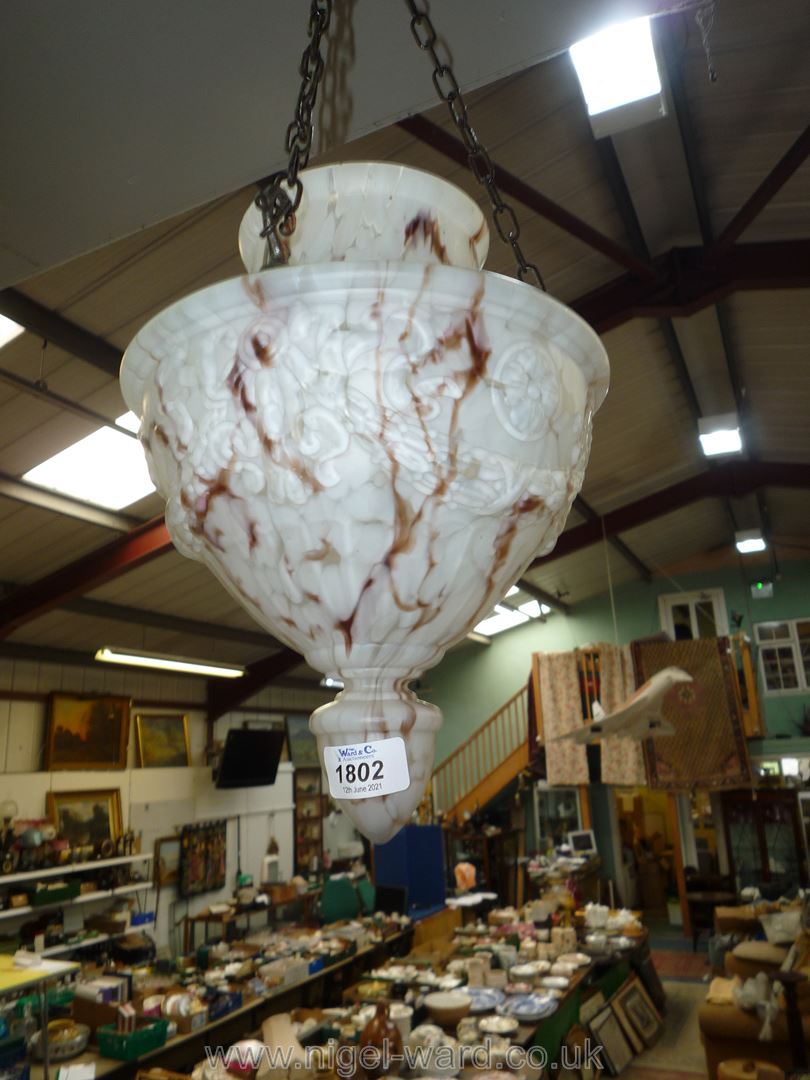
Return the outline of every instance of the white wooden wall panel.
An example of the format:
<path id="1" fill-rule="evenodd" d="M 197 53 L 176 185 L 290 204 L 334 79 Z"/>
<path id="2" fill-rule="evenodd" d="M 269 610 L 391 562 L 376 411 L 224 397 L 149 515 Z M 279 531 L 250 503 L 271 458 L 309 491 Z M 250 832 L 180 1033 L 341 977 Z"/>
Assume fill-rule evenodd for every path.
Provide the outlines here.
<path id="1" fill-rule="evenodd" d="M 141 835 L 142 851 L 153 852 L 155 839 L 171 834 L 183 824 L 228 817 L 227 834 L 228 845 L 226 887 L 219 893 L 208 893 L 187 903 L 176 899 L 175 889 L 164 890 L 160 899 L 157 924 L 152 931 L 161 950 L 178 942 L 171 934 L 187 911 L 192 914 L 232 894 L 239 864 L 237 814 L 241 820 L 241 869 L 259 881 L 262 861 L 272 835 L 279 845 L 279 876 L 283 881 L 293 874 L 293 771 L 291 763 L 282 761 L 274 786 L 220 792 L 214 787 L 210 767 L 205 762 L 206 727 L 203 709 L 188 711 L 192 767 L 167 769 L 138 769 L 134 717 L 137 712 L 173 711 L 172 700 L 204 701 L 204 682 L 195 679 L 89 668 L 0 660 L 0 691 L 42 695 L 56 690 L 130 695 L 135 700 L 126 769 L 61 772 L 43 772 L 46 707 L 45 701 L 0 700 L 0 798 L 14 798 L 23 817 L 44 817 L 47 791 L 118 788 L 121 793 L 123 824 Z M 278 722 L 303 699 L 312 695 L 274 689 L 261 695 L 280 711 L 276 714 L 229 714 L 216 723 L 216 739 L 224 739 L 227 730 L 248 720 L 254 723 Z M 158 705 L 140 709 L 137 698 L 169 702 L 163 711 Z M 145 909 L 154 909 L 156 894 L 152 889 L 140 898 Z M 67 926 L 80 925 L 81 909 L 77 907 L 67 915 Z"/>

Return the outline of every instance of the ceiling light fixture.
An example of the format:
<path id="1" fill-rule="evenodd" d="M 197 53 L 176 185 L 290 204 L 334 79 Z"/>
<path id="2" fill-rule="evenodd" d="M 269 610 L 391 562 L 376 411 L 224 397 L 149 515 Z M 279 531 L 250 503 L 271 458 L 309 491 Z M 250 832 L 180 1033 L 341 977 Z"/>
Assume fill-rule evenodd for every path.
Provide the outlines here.
<path id="1" fill-rule="evenodd" d="M 607 136 L 666 115 L 661 81 L 652 38 L 651 19 L 646 16 L 611 26 L 572 45 L 569 51 L 585 99 L 592 128 L 597 137 Z"/>
<path id="2" fill-rule="evenodd" d="M 750 530 L 740 531 L 735 533 L 735 545 L 738 552 L 742 554 L 750 554 L 760 552 L 766 550 L 767 544 L 759 529 L 752 529 Z"/>
<path id="3" fill-rule="evenodd" d="M 128 506 L 153 492 L 155 488 L 150 477 L 143 448 L 138 441 L 111 427 L 102 427 L 26 472 L 21 479 L 36 485 L 107 509 L 118 510 Z M 131 411 L 115 419 L 115 423 L 131 431 L 138 431 L 139 421 Z"/>
<path id="4" fill-rule="evenodd" d="M 529 621 L 529 616 L 516 609 L 509 608 L 499 604 L 495 606 L 493 614 L 484 619 L 474 626 L 474 632 L 489 637 Z"/>
<path id="5" fill-rule="evenodd" d="M 708 417 L 701 417 L 698 421 L 699 438 L 703 452 L 705 456 L 715 456 L 742 452 L 742 444 L 737 414 L 732 412 Z"/>
<path id="6" fill-rule="evenodd" d="M 320 686 L 324 688 L 333 689 L 338 689 L 342 690 L 344 688 L 344 684 L 341 679 L 330 676 L 324 676 L 320 681 Z"/>
<path id="7" fill-rule="evenodd" d="M 0 348 L 6 345 L 24 332 L 24 327 L 3 315 L 0 315 Z"/>
<path id="8" fill-rule="evenodd" d="M 255 619 L 316 669 L 344 681 L 344 692 L 310 718 L 332 794 L 365 837 L 382 844 L 410 820 L 430 778 L 441 712 L 406 688 L 488 613 L 535 557 L 551 551 L 584 478 L 594 415 L 608 390 L 608 360 L 598 336 L 572 311 L 529 284 L 543 281 L 521 249 L 519 221 L 498 191 L 492 163 L 473 130 L 454 74 L 437 54 L 435 29 L 416 0 L 407 0 L 413 35 L 434 64 L 433 81 L 464 138 L 476 177 L 487 191 L 498 233 L 514 252 L 519 280 L 481 271 L 489 245 L 486 221 L 474 200 L 443 179 L 392 163 L 352 163 L 305 170 L 332 0 L 312 0 L 296 117 L 287 132 L 288 167 L 271 176 L 242 221 L 238 242 L 249 275 L 218 283 L 179 301 L 144 325 L 125 353 L 120 382 L 127 405 L 143 417 L 140 432 L 158 487 L 167 500 L 166 524 L 179 551 L 206 564 Z M 368 770 L 338 768 L 346 760 L 373 762 L 376 788 L 356 779 Z"/>
<path id="9" fill-rule="evenodd" d="M 155 654 L 133 649 L 126 649 L 107 646 L 97 650 L 94 659 L 101 662 L 203 676 L 233 679 L 241 677 L 245 674 L 245 667 L 161 654 Z"/>

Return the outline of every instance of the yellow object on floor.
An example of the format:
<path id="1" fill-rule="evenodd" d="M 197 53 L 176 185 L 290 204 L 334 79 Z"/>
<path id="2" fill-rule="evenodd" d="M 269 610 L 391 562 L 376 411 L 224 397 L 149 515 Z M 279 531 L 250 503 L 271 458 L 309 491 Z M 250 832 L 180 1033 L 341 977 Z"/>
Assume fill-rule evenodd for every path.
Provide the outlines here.
<path id="1" fill-rule="evenodd" d="M 732 1060 L 721 1063 L 718 1068 L 718 1080 L 785 1080 L 785 1075 L 783 1071 L 774 1065 L 761 1062 L 738 1060 Z"/>
<path id="2" fill-rule="evenodd" d="M 739 985 L 740 980 L 736 978 L 715 977 L 710 983 L 706 998 L 707 1004 L 722 1005 L 734 1005 L 733 991 L 736 985 Z"/>

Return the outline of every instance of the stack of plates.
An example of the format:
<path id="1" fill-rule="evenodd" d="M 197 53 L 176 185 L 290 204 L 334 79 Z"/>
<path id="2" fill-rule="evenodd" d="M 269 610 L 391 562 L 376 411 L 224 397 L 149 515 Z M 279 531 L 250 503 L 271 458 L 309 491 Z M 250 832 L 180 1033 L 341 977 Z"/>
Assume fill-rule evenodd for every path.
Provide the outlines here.
<path id="1" fill-rule="evenodd" d="M 500 1014 L 514 1018 L 520 1023 L 525 1024 L 536 1023 L 554 1013 L 558 1006 L 558 1001 L 550 995 L 538 993 L 511 997 L 498 1010 Z"/>

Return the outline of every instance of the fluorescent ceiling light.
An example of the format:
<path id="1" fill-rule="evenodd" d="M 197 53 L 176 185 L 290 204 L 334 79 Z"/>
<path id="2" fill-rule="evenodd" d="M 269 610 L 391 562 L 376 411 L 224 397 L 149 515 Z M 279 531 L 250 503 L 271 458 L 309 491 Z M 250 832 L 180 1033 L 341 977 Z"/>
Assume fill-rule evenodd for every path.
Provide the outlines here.
<path id="1" fill-rule="evenodd" d="M 513 585 L 508 591 L 505 598 L 508 598 L 519 593 L 520 589 L 517 585 Z"/>
<path id="2" fill-rule="evenodd" d="M 331 676 L 324 676 L 319 683 L 321 687 L 332 689 L 344 689 L 344 683 L 341 679 Z"/>
<path id="3" fill-rule="evenodd" d="M 496 605 L 494 613 L 477 624 L 474 628 L 475 633 L 491 636 L 528 621 L 529 616 L 518 610 L 507 608 L 501 605 Z"/>
<path id="4" fill-rule="evenodd" d="M 3 315 L 0 315 L 0 349 L 24 332 L 24 327 Z"/>
<path id="5" fill-rule="evenodd" d="M 180 657 L 158 654 L 152 654 L 137 650 L 112 647 L 102 647 L 95 654 L 96 661 L 182 673 L 227 678 L 238 678 L 244 676 L 244 668 L 240 666 L 223 664 L 207 661 L 201 661 Z"/>
<path id="6" fill-rule="evenodd" d="M 738 420 L 736 413 L 729 413 L 720 415 L 699 418 L 698 424 L 699 438 L 705 456 L 712 456 L 742 452 L 742 445 Z"/>
<path id="7" fill-rule="evenodd" d="M 661 94 L 661 82 L 652 40 L 650 17 L 642 17 L 612 26 L 578 42 L 570 47 L 570 54 L 582 88 L 589 113 L 591 117 Z"/>
<path id="8" fill-rule="evenodd" d="M 738 551 L 742 554 L 747 554 L 759 552 L 766 550 L 766 543 L 759 529 L 754 529 L 735 533 L 735 544 Z"/>
<path id="9" fill-rule="evenodd" d="M 138 441 L 110 427 L 102 427 L 33 468 L 23 476 L 23 480 L 80 500 L 114 510 L 128 506 L 146 496 L 155 490 L 149 474 L 143 449 Z M 138 421 L 130 411 L 117 418 L 115 423 L 132 431 L 137 431 Z"/>

